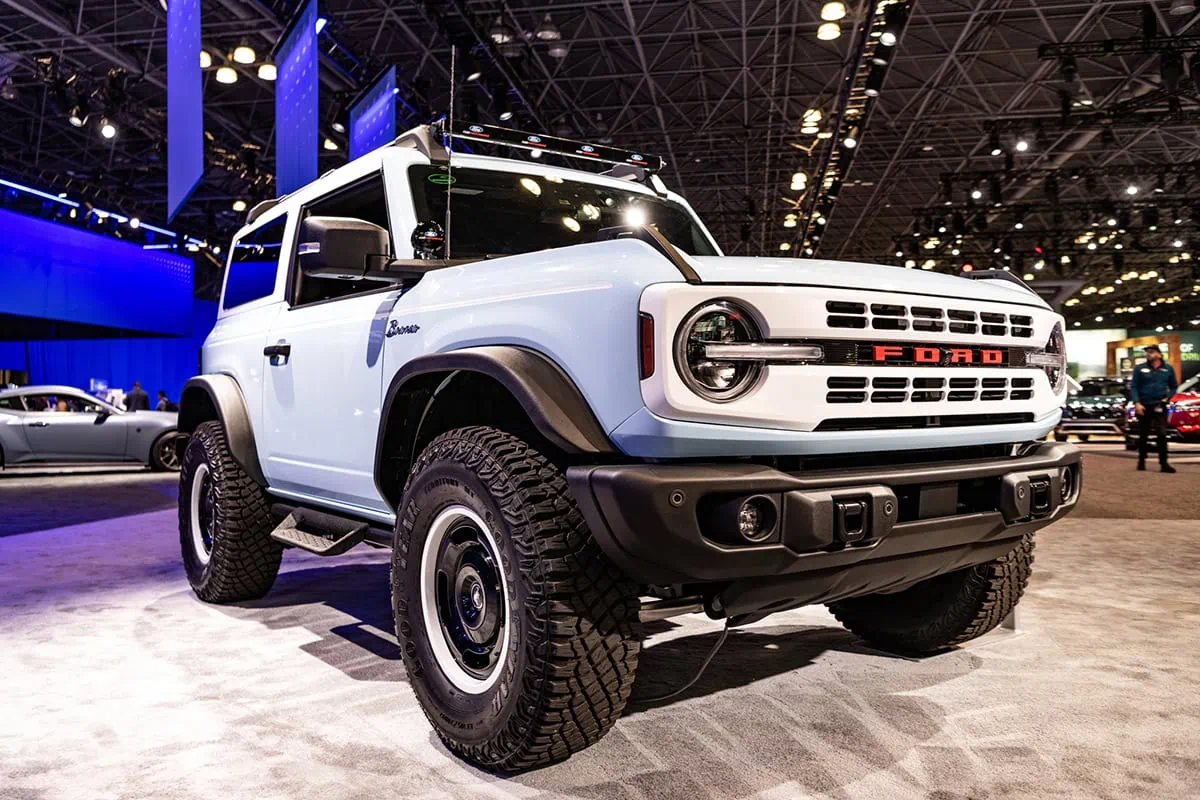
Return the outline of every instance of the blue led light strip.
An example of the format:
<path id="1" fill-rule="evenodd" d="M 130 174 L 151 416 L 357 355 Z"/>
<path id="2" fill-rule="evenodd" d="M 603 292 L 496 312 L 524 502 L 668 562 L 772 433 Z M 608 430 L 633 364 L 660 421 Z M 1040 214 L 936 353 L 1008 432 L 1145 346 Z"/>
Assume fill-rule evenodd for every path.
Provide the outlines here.
<path id="1" fill-rule="evenodd" d="M 36 189 L 4 179 L 0 179 L 0 185 L 72 208 L 81 208 L 80 203 L 67 198 L 61 197 Z M 93 212 L 98 218 L 102 219 L 110 217 L 123 224 L 129 222 L 130 217 L 121 214 L 93 207 Z M 139 228 L 173 238 L 178 238 L 178 233 L 144 222 L 140 222 Z M 186 241 L 192 243 L 203 244 L 202 240 L 186 237 Z"/>

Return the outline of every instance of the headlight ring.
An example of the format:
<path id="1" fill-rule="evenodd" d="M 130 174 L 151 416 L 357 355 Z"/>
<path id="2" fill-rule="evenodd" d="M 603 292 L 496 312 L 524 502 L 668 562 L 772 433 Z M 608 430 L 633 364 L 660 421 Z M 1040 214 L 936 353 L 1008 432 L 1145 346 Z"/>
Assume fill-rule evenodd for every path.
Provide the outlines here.
<path id="1" fill-rule="evenodd" d="M 750 344 L 762 341 L 761 333 L 754 319 L 744 307 L 732 301 L 723 299 L 708 301 L 698 306 L 687 315 L 677 331 L 674 352 L 677 371 L 689 389 L 704 399 L 717 403 L 728 403 L 744 395 L 757 385 L 763 373 L 763 362 L 756 360 L 710 358 L 706 352 L 707 344 Z"/>

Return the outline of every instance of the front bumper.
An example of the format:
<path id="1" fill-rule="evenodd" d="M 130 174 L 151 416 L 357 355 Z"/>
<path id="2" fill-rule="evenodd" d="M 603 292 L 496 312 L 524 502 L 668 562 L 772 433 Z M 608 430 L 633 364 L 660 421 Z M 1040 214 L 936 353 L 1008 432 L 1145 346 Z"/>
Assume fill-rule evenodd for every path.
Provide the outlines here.
<path id="1" fill-rule="evenodd" d="M 1124 431 L 1123 420 L 1119 418 L 1064 418 L 1059 423 L 1056 429 L 1057 433 L 1064 434 L 1071 433 L 1078 434 L 1121 435 Z"/>
<path id="2" fill-rule="evenodd" d="M 791 473 L 748 463 L 684 464 L 638 464 L 570 467 L 567 476 L 574 496 L 603 551 L 630 577 L 644 584 L 724 584 L 720 595 L 729 614 L 769 610 L 900 588 L 927 577 L 1001 556 L 1022 536 L 1065 516 L 1076 504 L 1082 483 L 1079 449 L 1063 443 L 1041 443 L 1017 457 L 942 463 Z M 749 497 L 758 497 L 776 512 L 769 532 L 753 544 L 738 536 L 736 508 Z"/>

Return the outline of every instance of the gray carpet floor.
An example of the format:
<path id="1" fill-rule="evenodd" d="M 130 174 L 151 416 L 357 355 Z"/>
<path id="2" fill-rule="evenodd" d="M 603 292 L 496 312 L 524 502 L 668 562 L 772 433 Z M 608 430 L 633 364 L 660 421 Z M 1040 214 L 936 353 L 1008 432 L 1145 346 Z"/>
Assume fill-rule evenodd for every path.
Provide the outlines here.
<path id="1" fill-rule="evenodd" d="M 867 649 L 820 608 L 782 613 L 733 634 L 700 682 L 681 698 L 651 707 L 634 704 L 603 742 L 561 765 L 506 780 L 475 770 L 452 757 L 432 734 L 407 684 L 391 630 L 386 554 L 364 549 L 327 561 L 289 551 L 277 586 L 264 601 L 233 607 L 205 606 L 192 596 L 180 567 L 175 514 L 157 499 L 172 492 L 171 478 L 137 474 L 56 477 L 63 519 L 77 524 L 33 531 L 38 512 L 51 522 L 59 516 L 41 478 L 0 478 L 0 513 L 23 521 L 0 540 L 0 674 L 10 678 L 0 698 L 0 799 L 196 798 L 687 798 L 1179 798 L 1200 796 L 1200 527 L 1196 520 L 1118 520 L 1081 514 L 1040 534 L 1034 579 L 1019 609 L 1017 633 L 995 632 L 965 647 L 917 661 Z M 718 625 L 698 616 L 660 624 L 647 644 L 635 694 L 651 695 L 689 675 L 717 636 Z M 1175 476 L 1144 475 L 1151 492 L 1200 492 L 1200 464 Z M 161 510 L 129 516 L 127 504 L 140 493 Z M 93 507 L 114 491 L 118 499 L 108 516 Z"/>

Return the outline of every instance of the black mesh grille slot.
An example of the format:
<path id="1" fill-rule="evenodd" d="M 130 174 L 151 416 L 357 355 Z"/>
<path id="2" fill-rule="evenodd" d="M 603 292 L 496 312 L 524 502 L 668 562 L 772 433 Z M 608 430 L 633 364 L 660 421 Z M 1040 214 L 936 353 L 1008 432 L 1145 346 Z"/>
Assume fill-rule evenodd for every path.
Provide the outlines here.
<path id="1" fill-rule="evenodd" d="M 977 325 L 973 324 L 958 322 L 952 322 L 949 327 L 950 333 L 969 334 L 975 334 L 977 331 Z"/>
<path id="2" fill-rule="evenodd" d="M 867 321 L 865 317 L 835 316 L 829 316 L 827 320 L 827 326 L 834 328 L 867 328 Z"/>
<path id="3" fill-rule="evenodd" d="M 913 388 L 942 388 L 945 384 L 945 378 L 913 378 Z"/>
<path id="4" fill-rule="evenodd" d="M 912 307 L 911 312 L 912 316 L 939 319 L 943 317 L 943 313 L 942 309 L 929 307 Z"/>
<path id="5" fill-rule="evenodd" d="M 877 389 L 902 389 L 907 388 L 908 382 L 908 378 L 898 377 L 875 377 L 872 381 L 873 387 Z"/>
<path id="6" fill-rule="evenodd" d="M 1011 330 L 1011 334 L 1016 337 L 1027 338 L 1031 338 L 1033 335 L 1033 329 L 1029 327 L 1018 327 L 1014 326 Z"/>
<path id="7" fill-rule="evenodd" d="M 1018 390 L 1010 392 L 1010 400 L 1028 400 L 1032 398 L 1033 392 L 1029 390 Z"/>
<path id="8" fill-rule="evenodd" d="M 1012 325 L 1027 326 L 1032 326 L 1032 317 L 1021 315 L 1011 315 L 1009 318 Z"/>
<path id="9" fill-rule="evenodd" d="M 829 392 L 826 397 L 827 403 L 833 404 L 856 403 L 860 403 L 865 401 L 866 396 L 865 392 L 849 392 L 843 391 L 841 392 Z"/>
<path id="10" fill-rule="evenodd" d="M 949 382 L 950 389 L 976 388 L 978 382 L 976 378 L 951 378 Z"/>
<path id="11" fill-rule="evenodd" d="M 876 329 L 889 330 L 905 330 L 908 326 L 907 320 L 902 318 L 877 317 L 872 320 L 872 327 Z"/>
<path id="12" fill-rule="evenodd" d="M 937 332 L 944 331 L 944 323 L 940 321 L 921 319 L 915 319 L 912 324 L 913 330 Z"/>
<path id="13" fill-rule="evenodd" d="M 972 391 L 951 391 L 948 396 L 948 400 L 952 402 L 961 401 L 970 401 L 974 400 L 976 396 L 976 392 Z"/>
<path id="14" fill-rule="evenodd" d="M 975 312 L 966 310 L 960 310 L 952 309 L 947 312 L 948 317 L 953 320 L 968 321 L 974 321 L 976 318 Z"/>
<path id="15" fill-rule="evenodd" d="M 897 392 L 893 391 L 878 391 L 871 394 L 871 402 L 882 403 L 903 402 L 906 397 L 906 393 L 902 391 Z"/>
<path id="16" fill-rule="evenodd" d="M 981 386 L 985 389 L 1005 388 L 1008 380 L 1004 378 L 982 378 Z"/>
<path id="17" fill-rule="evenodd" d="M 865 314 L 867 306 L 863 303 L 843 301 L 827 301 L 826 305 L 827 311 L 836 314 Z"/>
<path id="18" fill-rule="evenodd" d="M 982 327 L 982 331 L 984 335 L 995 336 L 1003 336 L 1007 335 L 1007 329 L 1004 325 L 984 324 Z"/>
<path id="19" fill-rule="evenodd" d="M 843 377 L 836 376 L 827 378 L 827 388 L 834 389 L 861 389 L 866 388 L 868 381 L 866 377 Z"/>
<path id="20" fill-rule="evenodd" d="M 1033 385 L 1033 378 L 1012 378 L 1011 382 L 1012 388 L 1031 388 Z"/>
<path id="21" fill-rule="evenodd" d="M 1004 314 L 991 312 L 981 312 L 979 316 L 981 321 L 987 323 L 994 323 L 1005 324 L 1006 318 Z"/>
<path id="22" fill-rule="evenodd" d="M 911 400 L 913 402 L 936 402 L 941 401 L 944 392 L 936 391 L 918 391 L 912 393 Z"/>
<path id="23" fill-rule="evenodd" d="M 917 428 L 944 427 L 956 427 L 982 425 L 1027 423 L 1033 421 L 1033 415 L 1029 413 L 991 413 L 980 414 L 892 417 L 848 418 L 824 420 L 816 426 L 816 431 L 836 431 Z"/>
<path id="24" fill-rule="evenodd" d="M 980 399 L 986 401 L 1005 400 L 1006 392 L 1002 390 L 998 391 L 994 390 L 992 391 L 985 391 L 980 394 Z"/>
<path id="25" fill-rule="evenodd" d="M 905 307 L 900 305 L 880 304 L 871 304 L 871 310 L 872 314 L 882 316 L 905 316 Z"/>

